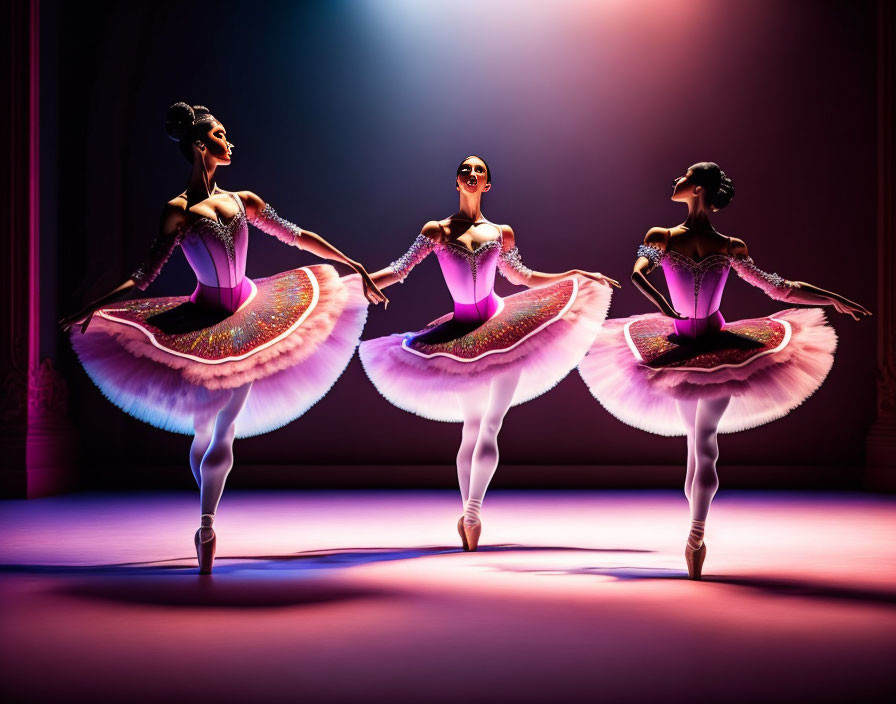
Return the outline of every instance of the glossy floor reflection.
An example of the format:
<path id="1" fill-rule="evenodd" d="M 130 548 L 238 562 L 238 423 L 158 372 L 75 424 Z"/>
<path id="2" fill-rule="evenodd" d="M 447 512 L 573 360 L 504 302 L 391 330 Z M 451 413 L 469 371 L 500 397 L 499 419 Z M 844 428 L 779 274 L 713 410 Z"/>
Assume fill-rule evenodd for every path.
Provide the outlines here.
<path id="1" fill-rule="evenodd" d="M 684 498 L 676 492 L 493 492 L 486 500 L 482 551 L 468 555 L 459 550 L 455 528 L 460 501 L 450 492 L 228 493 L 216 521 L 219 557 L 212 577 L 197 577 L 191 539 L 199 511 L 193 494 L 80 495 L 0 504 L 0 637 L 4 650 L 0 666 L 5 701 L 369 702 L 636 701 L 814 702 L 887 701 L 896 683 L 891 665 L 896 648 L 896 501 L 874 496 L 722 492 L 709 518 L 704 583 L 687 581 L 682 553 L 688 524 Z"/>

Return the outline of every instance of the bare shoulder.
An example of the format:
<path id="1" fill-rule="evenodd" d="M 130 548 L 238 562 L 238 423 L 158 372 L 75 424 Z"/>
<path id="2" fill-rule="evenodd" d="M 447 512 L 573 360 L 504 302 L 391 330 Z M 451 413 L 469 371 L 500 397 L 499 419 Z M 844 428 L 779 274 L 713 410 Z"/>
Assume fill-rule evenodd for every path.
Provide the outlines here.
<path id="1" fill-rule="evenodd" d="M 500 231 L 502 240 L 502 248 L 505 252 L 511 249 L 515 246 L 515 233 L 510 225 L 502 224 L 504 225 L 496 225 Z"/>
<path id="2" fill-rule="evenodd" d="M 185 227 L 189 214 L 186 197 L 183 194 L 176 197 L 165 204 L 161 217 L 161 226 L 160 228 L 163 233 L 169 234 Z"/>
<path id="3" fill-rule="evenodd" d="M 186 212 L 188 203 L 187 200 L 187 196 L 185 192 L 183 192 L 173 198 L 166 203 L 166 209 L 169 208 L 179 209 L 184 212 Z"/>
<path id="4" fill-rule="evenodd" d="M 254 215 L 261 213 L 266 206 L 265 201 L 259 196 L 253 192 L 249 191 L 238 191 L 234 193 L 242 202 L 247 214 Z"/>
<path id="5" fill-rule="evenodd" d="M 421 234 L 435 241 L 439 241 L 443 235 L 443 223 L 436 221 L 429 221 L 422 227 Z"/>
<path id="6" fill-rule="evenodd" d="M 734 237 L 729 237 L 730 244 L 729 245 L 729 250 L 731 255 L 738 258 L 743 258 L 749 255 L 746 243 L 741 239 Z"/>
<path id="7" fill-rule="evenodd" d="M 649 229 L 644 238 L 644 244 L 650 246 L 665 250 L 666 246 L 671 235 L 670 229 L 658 227 L 654 227 Z"/>

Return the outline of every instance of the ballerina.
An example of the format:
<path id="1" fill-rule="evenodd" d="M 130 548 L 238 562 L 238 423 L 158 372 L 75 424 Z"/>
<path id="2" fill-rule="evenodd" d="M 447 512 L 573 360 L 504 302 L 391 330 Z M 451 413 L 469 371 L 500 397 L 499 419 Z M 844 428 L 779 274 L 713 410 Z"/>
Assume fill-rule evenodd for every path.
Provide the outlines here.
<path id="1" fill-rule="evenodd" d="M 544 393 L 565 377 L 583 357 L 604 320 L 615 281 L 598 273 L 573 270 L 557 274 L 540 273 L 523 266 L 511 226 L 494 224 L 482 215 L 481 198 L 492 186 L 491 172 L 483 158 L 471 155 L 458 166 L 455 185 L 460 194 L 459 211 L 444 220 L 428 222 L 405 255 L 371 277 L 381 289 L 404 280 L 416 265 L 434 251 L 454 303 L 454 312 L 432 322 L 422 330 L 363 341 L 358 351 L 366 373 L 383 396 L 397 407 L 433 420 L 464 423 L 456 465 L 464 512 L 456 526 L 465 550 L 476 551 L 481 533 L 481 503 L 499 462 L 497 437 L 508 409 Z M 531 288 L 503 299 L 493 292 L 496 269 L 512 283 Z"/>
<path id="2" fill-rule="evenodd" d="M 639 249 L 631 280 L 662 312 L 606 321 L 579 370 L 592 393 L 611 414 L 631 426 L 662 435 L 686 435 L 688 456 L 684 490 L 690 506 L 691 526 L 685 552 L 689 578 L 700 579 L 706 554 L 705 525 L 711 502 L 719 486 L 716 465 L 718 454 L 717 434 L 750 429 L 786 415 L 819 388 L 832 366 L 837 337 L 819 308 L 782 310 L 766 317 L 726 322 L 718 309 L 730 269 L 772 298 L 790 304 L 829 305 L 855 319 L 871 314 L 864 307 L 835 293 L 760 270 L 749 255 L 745 241 L 717 233 L 710 223 L 709 214 L 726 206 L 734 195 L 733 183 L 714 162 L 700 162 L 674 181 L 672 200 L 688 204 L 686 222 L 674 228 L 651 228 Z M 648 281 L 647 274 L 662 265 L 669 290 L 671 303 Z"/>
<path id="3" fill-rule="evenodd" d="M 204 107 L 177 103 L 169 109 L 165 128 L 193 169 L 186 190 L 168 202 L 148 260 L 119 287 L 61 321 L 86 372 L 109 400 L 134 417 L 168 431 L 194 435 L 190 451 L 190 467 L 200 489 L 201 517 L 194 539 L 201 574 L 211 573 L 215 552 L 214 518 L 233 460 L 233 439 L 266 433 L 299 417 L 323 396 L 341 374 L 353 354 L 366 319 L 367 304 L 386 300 L 362 267 L 317 235 L 284 220 L 260 197 L 248 191 L 227 192 L 214 183 L 216 167 L 230 165 L 232 148 L 223 125 Z M 359 275 L 341 278 L 329 264 L 303 267 L 254 281 L 245 276 L 248 241 L 248 223 L 290 245 L 349 266 Z M 114 304 L 135 289 L 146 290 L 179 244 L 198 281 L 192 296 L 135 299 Z"/>

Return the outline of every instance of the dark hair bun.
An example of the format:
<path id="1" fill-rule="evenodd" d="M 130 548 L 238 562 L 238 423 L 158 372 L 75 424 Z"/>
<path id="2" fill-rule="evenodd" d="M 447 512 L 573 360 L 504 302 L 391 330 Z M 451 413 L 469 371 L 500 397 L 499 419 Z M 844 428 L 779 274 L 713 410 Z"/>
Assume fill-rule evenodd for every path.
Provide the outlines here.
<path id="1" fill-rule="evenodd" d="M 732 181 L 721 169 L 716 162 L 698 162 L 689 167 L 691 181 L 696 185 L 702 187 L 705 193 L 705 202 L 714 209 L 718 210 L 728 205 L 734 196 L 734 189 Z"/>
<path id="2" fill-rule="evenodd" d="M 732 180 L 726 175 L 724 171 L 720 171 L 721 179 L 718 189 L 711 199 L 711 205 L 716 209 L 721 209 L 728 205 L 734 196 L 735 191 Z"/>
<path id="3" fill-rule="evenodd" d="M 187 104 L 182 102 L 177 102 L 168 109 L 165 122 L 165 128 L 168 135 L 171 139 L 179 141 L 187 137 L 194 123 L 195 117 L 194 109 Z"/>

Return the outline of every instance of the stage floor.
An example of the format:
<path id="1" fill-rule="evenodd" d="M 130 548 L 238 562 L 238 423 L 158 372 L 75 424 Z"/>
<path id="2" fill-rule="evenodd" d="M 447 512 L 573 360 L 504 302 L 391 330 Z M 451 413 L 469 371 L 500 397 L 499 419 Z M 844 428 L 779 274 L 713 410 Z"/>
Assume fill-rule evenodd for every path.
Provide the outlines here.
<path id="1" fill-rule="evenodd" d="M 199 518 L 196 494 L 77 495 L 0 504 L 2 691 L 4 701 L 339 702 L 662 702 L 865 702 L 890 700 L 896 684 L 896 501 L 878 496 L 721 492 L 708 521 L 705 582 L 687 581 L 683 553 L 688 524 L 685 498 L 677 492 L 495 492 L 486 497 L 481 552 L 462 553 L 455 530 L 460 500 L 451 492 L 226 492 L 216 522 L 219 555 L 213 576 L 197 577 L 191 537 Z"/>

